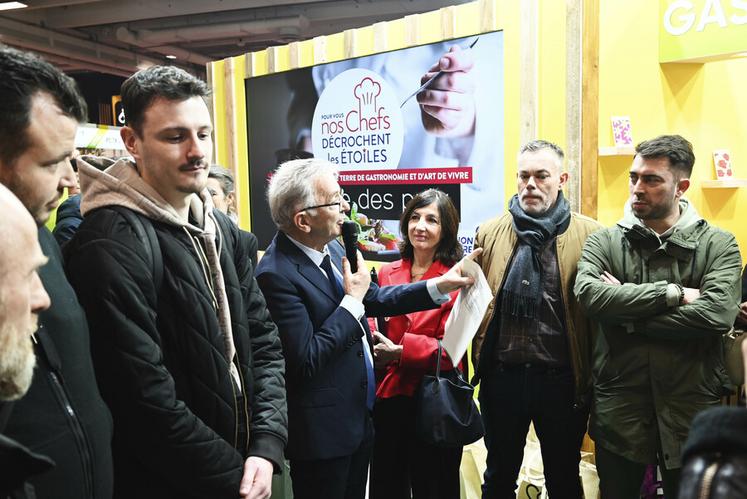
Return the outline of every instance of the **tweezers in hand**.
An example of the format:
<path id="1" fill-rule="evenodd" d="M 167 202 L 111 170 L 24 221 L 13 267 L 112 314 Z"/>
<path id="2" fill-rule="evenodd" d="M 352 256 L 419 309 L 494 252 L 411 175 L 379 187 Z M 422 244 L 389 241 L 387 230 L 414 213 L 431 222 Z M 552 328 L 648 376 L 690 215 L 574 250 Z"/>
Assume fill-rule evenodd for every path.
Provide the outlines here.
<path id="1" fill-rule="evenodd" d="M 417 95 L 428 88 L 435 80 L 446 72 L 443 70 L 439 70 L 434 76 L 429 79 L 423 84 L 414 92 L 407 97 L 402 103 L 400 107 L 401 108 L 413 97 Z M 479 35 L 467 48 L 471 49 L 474 47 L 479 39 Z"/>

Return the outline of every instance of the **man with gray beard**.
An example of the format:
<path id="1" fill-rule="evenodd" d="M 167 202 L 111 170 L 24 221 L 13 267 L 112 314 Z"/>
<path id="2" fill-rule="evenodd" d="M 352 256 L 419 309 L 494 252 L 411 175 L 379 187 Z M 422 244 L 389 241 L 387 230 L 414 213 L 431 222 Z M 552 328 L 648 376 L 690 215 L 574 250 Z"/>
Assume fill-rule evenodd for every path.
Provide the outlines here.
<path id="1" fill-rule="evenodd" d="M 51 307 L 39 315 L 34 345 L 36 373 L 27 394 L 16 403 L 4 429 L 6 435 L 24 443 L 33 451 L 49 456 L 56 463 L 53 469 L 30 480 L 38 496 L 47 499 L 111 499 L 113 491 L 111 442 L 113 430 L 111 415 L 102 398 L 94 374 L 88 322 L 62 267 L 62 256 L 57 242 L 45 225 L 56 208 L 65 190 L 76 186 L 76 181 L 71 163 L 77 126 L 87 119 L 87 108 L 74 80 L 47 62 L 32 54 L 0 45 L 0 182 L 19 199 L 38 227 L 37 236 L 42 252 L 49 260 L 39 271 L 39 278 L 50 297 Z"/>
<path id="2" fill-rule="evenodd" d="M 32 453 L 21 444 L 2 435 L 6 420 L 13 405 L 7 402 L 23 397 L 31 383 L 35 361 L 31 338 L 37 327 L 37 313 L 50 307 L 50 299 L 43 287 L 37 271 L 47 260 L 40 247 L 34 222 L 29 213 L 17 198 L 6 188 L 0 184 L 0 212 L 4 214 L 0 219 L 0 240 L 4 241 L 4 251 L 0 252 L 0 470 L 0 498 L 11 497 L 24 497 L 28 486 L 24 484 L 26 477 L 48 469 L 53 464 L 48 459 Z"/>

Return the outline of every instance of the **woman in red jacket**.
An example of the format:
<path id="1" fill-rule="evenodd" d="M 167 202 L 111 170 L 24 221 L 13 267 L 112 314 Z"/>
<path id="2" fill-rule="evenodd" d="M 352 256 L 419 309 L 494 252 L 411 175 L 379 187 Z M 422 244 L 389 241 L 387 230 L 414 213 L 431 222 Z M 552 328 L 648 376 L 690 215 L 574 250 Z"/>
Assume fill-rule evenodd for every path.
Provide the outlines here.
<path id="1" fill-rule="evenodd" d="M 459 499 L 459 470 L 462 453 L 462 448 L 439 448 L 420 442 L 415 436 L 415 406 L 413 397 L 424 375 L 435 373 L 438 346 L 437 341 L 443 337 L 445 324 L 457 295 L 454 291 L 450 300 L 439 308 L 390 318 L 386 322 L 386 337 L 379 333 L 375 333 L 374 357 L 377 368 L 385 368 L 384 377 L 377 386 L 377 398 L 374 410 L 375 439 L 371 468 L 370 499 L 422 499 L 426 498 Z M 400 221 L 400 231 L 404 239 L 399 248 L 403 259 L 383 266 L 379 274 L 379 285 L 384 286 L 415 282 L 445 274 L 462 256 L 462 248 L 457 239 L 459 219 L 454 205 L 446 194 L 436 189 L 429 189 L 415 196 L 407 205 Z M 450 371 L 453 367 L 444 351 L 441 361 L 442 370 Z"/>

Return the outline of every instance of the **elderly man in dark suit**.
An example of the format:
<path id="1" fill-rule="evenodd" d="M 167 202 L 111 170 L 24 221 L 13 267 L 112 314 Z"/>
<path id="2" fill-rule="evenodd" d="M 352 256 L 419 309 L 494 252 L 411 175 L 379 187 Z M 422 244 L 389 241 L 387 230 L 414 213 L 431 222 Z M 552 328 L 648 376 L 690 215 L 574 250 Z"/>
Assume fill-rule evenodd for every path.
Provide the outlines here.
<path id="1" fill-rule="evenodd" d="M 370 333 L 364 314 L 391 316 L 435 307 L 448 298 L 448 293 L 472 282 L 470 278 L 461 277 L 460 264 L 437 279 L 382 289 L 371 283 L 365 263 L 358 253 L 358 271 L 352 274 L 341 245 L 336 241 L 349 206 L 337 182 L 337 168 L 329 162 L 317 159 L 289 161 L 280 166 L 271 179 L 268 195 L 272 216 L 279 230 L 257 267 L 257 279 L 280 333 L 286 362 L 286 379 L 289 421 L 289 438 L 286 454 L 290 461 L 294 498 L 356 499 L 364 497 L 373 433 L 370 416 L 375 396 Z"/>

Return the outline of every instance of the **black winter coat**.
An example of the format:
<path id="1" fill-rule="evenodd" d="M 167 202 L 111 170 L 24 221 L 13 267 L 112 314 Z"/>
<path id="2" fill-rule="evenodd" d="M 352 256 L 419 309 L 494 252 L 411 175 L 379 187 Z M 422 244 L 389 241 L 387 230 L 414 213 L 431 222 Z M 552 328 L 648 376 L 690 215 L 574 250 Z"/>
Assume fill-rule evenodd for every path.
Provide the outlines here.
<path id="1" fill-rule="evenodd" d="M 51 471 L 34 477 L 30 481 L 39 497 L 47 499 L 111 499 L 113 486 L 112 459 L 112 421 L 110 413 L 100 394 L 96 381 L 90 350 L 89 329 L 85 314 L 65 276 L 60 248 L 46 226 L 38 229 L 39 244 L 50 261 L 39 270 L 40 278 L 51 300 L 51 307 L 39 314 L 39 328 L 35 334 L 35 348 L 37 364 L 29 391 L 15 404 L 5 430 L 6 435 L 28 446 L 30 450 L 50 457 L 57 464 Z"/>
<path id="2" fill-rule="evenodd" d="M 27 480 L 34 476 L 47 471 L 55 465 L 48 457 L 33 453 L 27 447 L 3 434 L 6 422 L 13 409 L 13 402 L 0 401 L 0 499 L 36 499 L 37 497 L 33 487 Z"/>
<path id="3" fill-rule="evenodd" d="M 48 458 L 34 453 L 18 442 L 0 434 L 0 466 L 2 470 L 0 477 L 0 499 L 36 499 L 44 496 L 37 496 L 32 485 L 26 481 L 32 476 L 43 472 L 53 467 L 52 463 Z"/>
<path id="4" fill-rule="evenodd" d="M 106 206 L 86 214 L 83 224 L 65 249 L 68 275 L 88 315 L 96 377 L 114 418 L 115 497 L 237 499 L 245 456 L 254 455 L 268 459 L 280 470 L 287 433 L 283 356 L 276 326 L 272 323 L 263 297 L 255 281 L 249 256 L 240 241 L 238 230 L 222 213 L 215 212 L 220 228 L 218 247 L 230 310 L 244 398 L 240 397 L 229 371 L 213 293 L 204 276 L 207 265 L 195 249 L 199 242 L 184 229 L 138 216 L 154 228 L 162 256 L 163 277 L 158 290 L 154 278 L 154 264 L 147 249 L 123 215 Z M 248 427 L 248 437 L 241 429 Z"/>

